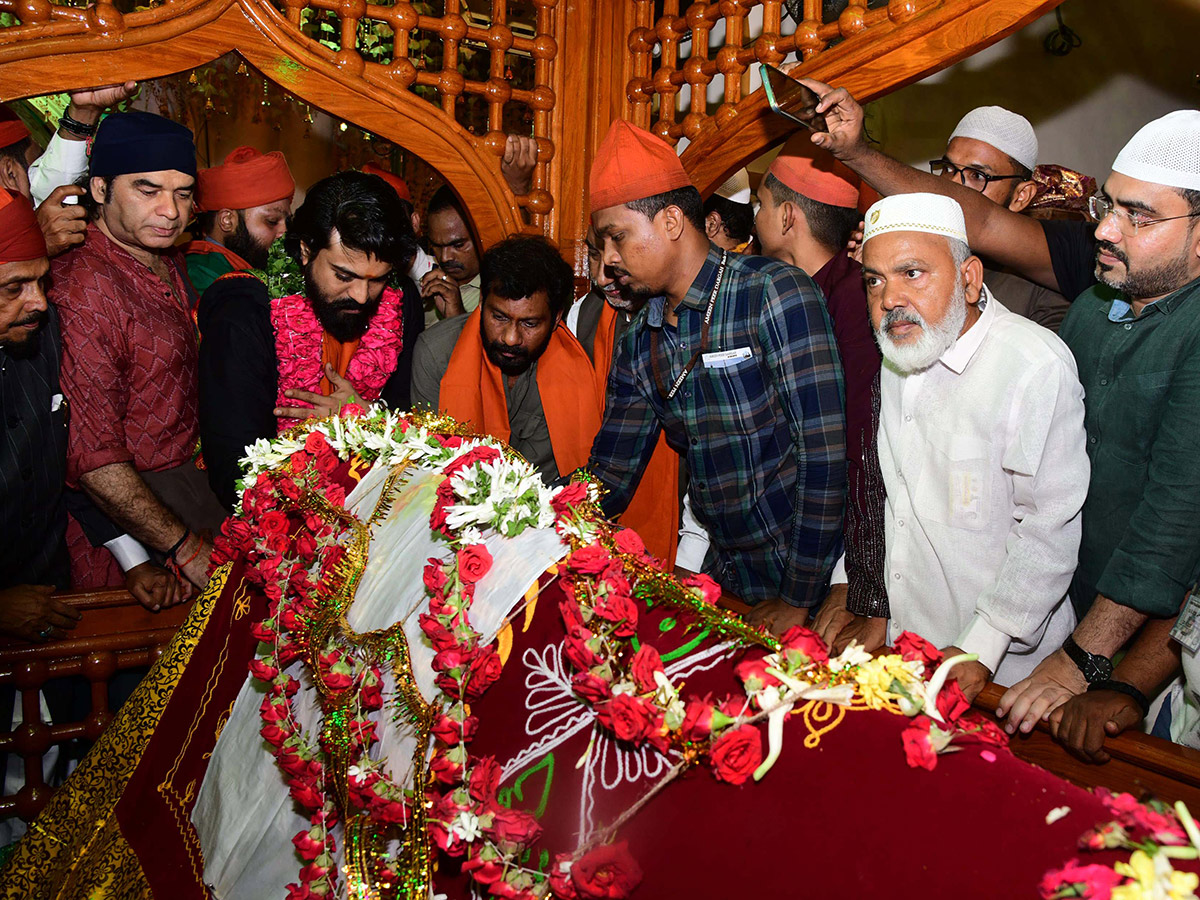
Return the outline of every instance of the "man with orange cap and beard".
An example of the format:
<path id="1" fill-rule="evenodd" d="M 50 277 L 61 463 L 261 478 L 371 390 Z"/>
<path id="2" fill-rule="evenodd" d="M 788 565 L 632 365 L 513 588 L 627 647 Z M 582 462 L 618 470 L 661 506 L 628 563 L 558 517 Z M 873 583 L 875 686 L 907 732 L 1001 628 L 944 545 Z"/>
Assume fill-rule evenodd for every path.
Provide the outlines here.
<path id="1" fill-rule="evenodd" d="M 647 307 L 622 337 L 609 378 L 604 422 L 592 447 L 589 467 L 610 491 L 603 502 L 606 514 L 619 514 L 629 502 L 661 433 L 688 462 L 692 506 L 712 538 L 703 571 L 754 607 L 753 619 L 781 630 L 806 621 L 808 610 L 823 601 L 840 548 L 845 484 L 845 421 L 841 368 L 830 320 L 818 289 L 801 270 L 772 260 L 721 252 L 705 236 L 701 200 L 673 149 L 658 137 L 617 120 L 602 143 L 592 167 L 589 186 L 592 223 L 603 248 L 602 261 L 614 271 L 622 288 L 649 298 Z"/>
<path id="2" fill-rule="evenodd" d="M 296 186 L 283 154 L 277 150 L 265 154 L 244 145 L 230 152 L 221 165 L 200 170 L 197 179 L 195 238 L 184 247 L 188 276 L 198 295 L 203 294 L 213 282 L 227 273 L 266 270 L 270 245 L 286 231 Z"/>

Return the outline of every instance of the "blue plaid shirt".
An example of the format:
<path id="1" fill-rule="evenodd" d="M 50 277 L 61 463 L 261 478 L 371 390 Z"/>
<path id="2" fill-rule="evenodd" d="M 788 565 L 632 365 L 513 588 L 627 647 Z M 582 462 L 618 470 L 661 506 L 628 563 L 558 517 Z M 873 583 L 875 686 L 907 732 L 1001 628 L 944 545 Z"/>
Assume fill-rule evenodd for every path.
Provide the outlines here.
<path id="1" fill-rule="evenodd" d="M 693 509 L 713 540 L 703 568 L 725 588 L 751 603 L 778 597 L 795 606 L 810 607 L 823 601 L 833 564 L 841 550 L 846 448 L 842 371 L 832 326 L 819 290 L 802 270 L 764 258 L 730 254 L 715 308 L 706 353 L 749 348 L 753 356 L 723 368 L 698 362 L 674 397 L 666 402 L 656 386 L 651 363 L 651 335 L 657 330 L 663 386 L 672 385 L 700 344 L 702 323 L 720 263 L 721 251 L 714 246 L 677 310 L 678 326 L 664 324 L 665 297 L 653 298 L 619 341 L 609 379 L 605 418 L 593 445 L 589 467 L 609 489 L 603 508 L 612 517 L 626 508 L 662 429 L 669 444 L 687 459 Z"/>

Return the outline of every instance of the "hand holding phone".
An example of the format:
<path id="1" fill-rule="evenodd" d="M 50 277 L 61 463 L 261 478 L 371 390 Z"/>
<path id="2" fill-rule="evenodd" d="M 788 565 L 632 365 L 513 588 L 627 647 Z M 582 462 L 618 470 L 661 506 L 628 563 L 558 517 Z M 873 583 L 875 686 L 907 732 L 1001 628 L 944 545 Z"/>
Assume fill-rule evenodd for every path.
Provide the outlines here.
<path id="1" fill-rule="evenodd" d="M 827 131 L 824 115 L 817 112 L 817 107 L 820 99 L 814 91 L 774 66 L 763 63 L 759 66 L 768 102 L 772 111 L 814 131 L 821 132 Z"/>

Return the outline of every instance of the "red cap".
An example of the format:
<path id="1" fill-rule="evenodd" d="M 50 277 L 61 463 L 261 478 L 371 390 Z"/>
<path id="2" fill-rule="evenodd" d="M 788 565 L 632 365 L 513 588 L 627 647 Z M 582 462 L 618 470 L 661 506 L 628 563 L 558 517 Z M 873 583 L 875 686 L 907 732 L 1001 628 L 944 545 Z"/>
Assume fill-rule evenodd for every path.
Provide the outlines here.
<path id="1" fill-rule="evenodd" d="M 361 171 L 366 174 L 376 175 L 388 183 L 402 200 L 412 201 L 411 193 L 405 181 L 398 176 L 372 163 L 367 163 L 362 166 Z"/>
<path id="2" fill-rule="evenodd" d="M 615 120 L 600 146 L 592 165 L 589 182 L 589 201 L 593 212 L 692 185 L 691 181 L 674 149 L 662 139 L 623 120 Z"/>
<path id="3" fill-rule="evenodd" d="M 47 248 L 30 201 L 20 194 L 14 194 L 0 187 L 0 265 L 9 263 L 36 260 L 47 256 Z"/>
<path id="4" fill-rule="evenodd" d="M 244 146 L 231 151 L 221 165 L 200 170 L 197 177 L 197 209 L 212 212 L 222 209 L 244 210 L 294 197 L 296 186 L 283 154 L 278 151 L 263 154 L 253 148 Z"/>
<path id="5" fill-rule="evenodd" d="M 19 118 L 6 106 L 0 104 L 0 150 L 17 143 L 30 135 L 29 130 Z"/>
<path id="6" fill-rule="evenodd" d="M 828 153 L 814 147 L 805 135 L 800 135 L 801 141 L 794 138 L 785 145 L 767 170 L 767 174 L 772 175 L 792 190 L 814 201 L 837 207 L 856 208 L 859 201 L 860 180 L 854 173 Z"/>

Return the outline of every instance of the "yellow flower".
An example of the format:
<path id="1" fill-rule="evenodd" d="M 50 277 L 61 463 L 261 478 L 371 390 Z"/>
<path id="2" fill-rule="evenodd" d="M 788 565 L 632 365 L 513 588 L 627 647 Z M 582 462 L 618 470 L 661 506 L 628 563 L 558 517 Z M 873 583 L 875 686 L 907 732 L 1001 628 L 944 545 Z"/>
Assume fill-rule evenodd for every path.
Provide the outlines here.
<path id="1" fill-rule="evenodd" d="M 1160 853 L 1152 857 L 1139 849 L 1133 853 L 1128 863 L 1116 863 L 1114 869 L 1123 876 L 1134 879 L 1133 883 L 1113 888 L 1111 896 L 1112 900 L 1196 900 L 1195 890 L 1200 884 L 1200 876 L 1175 870 L 1166 856 Z"/>
<path id="2" fill-rule="evenodd" d="M 888 707 L 902 696 L 894 692 L 893 687 L 896 682 L 911 691 L 919 685 L 919 679 L 900 656 L 894 654 L 877 657 L 858 666 L 854 673 L 854 677 L 864 701 L 871 709 L 880 709 Z"/>

